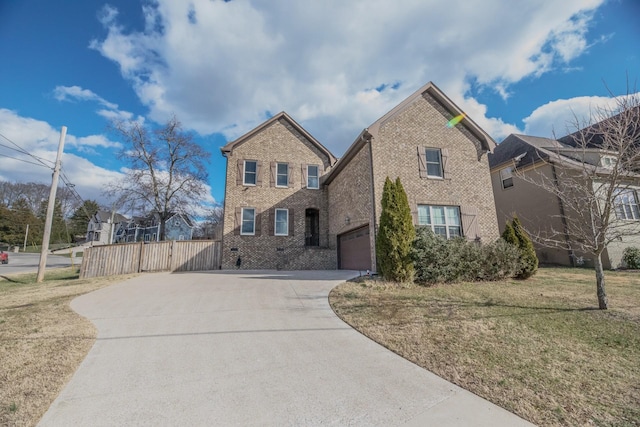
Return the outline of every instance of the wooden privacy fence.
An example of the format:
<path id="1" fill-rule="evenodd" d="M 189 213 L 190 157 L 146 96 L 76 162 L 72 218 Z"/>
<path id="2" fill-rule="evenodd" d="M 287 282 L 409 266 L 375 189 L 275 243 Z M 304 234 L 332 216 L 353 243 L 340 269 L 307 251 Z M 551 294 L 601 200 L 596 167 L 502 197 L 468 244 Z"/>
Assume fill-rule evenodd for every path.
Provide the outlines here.
<path id="1" fill-rule="evenodd" d="M 84 250 L 80 273 L 80 278 L 85 278 L 136 273 L 141 272 L 170 271 L 199 271 L 219 269 L 221 264 L 221 249 L 220 241 L 168 241 L 148 243 L 141 242 L 89 247 Z"/>

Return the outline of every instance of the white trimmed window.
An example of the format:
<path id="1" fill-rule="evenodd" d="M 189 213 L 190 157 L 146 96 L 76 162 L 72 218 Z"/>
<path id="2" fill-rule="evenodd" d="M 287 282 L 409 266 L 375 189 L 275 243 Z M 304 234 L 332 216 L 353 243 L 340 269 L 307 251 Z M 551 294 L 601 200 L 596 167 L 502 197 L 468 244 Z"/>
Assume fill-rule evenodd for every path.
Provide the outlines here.
<path id="1" fill-rule="evenodd" d="M 240 233 L 242 235 L 255 235 L 255 208 L 242 208 L 242 212 L 241 215 L 242 221 Z"/>
<path id="2" fill-rule="evenodd" d="M 462 236 L 460 217 L 460 211 L 459 207 L 455 206 L 418 205 L 418 224 L 424 226 L 429 226 L 434 233 L 445 238 L 450 238 Z"/>
<path id="3" fill-rule="evenodd" d="M 616 219 L 627 220 L 640 220 L 640 209 L 639 209 L 637 193 L 632 190 L 616 190 L 616 193 L 614 203 L 616 215 Z"/>
<path id="4" fill-rule="evenodd" d="M 442 178 L 443 176 L 442 159 L 441 150 L 439 149 L 425 148 L 425 158 L 427 174 L 428 177 L 433 177 Z"/>
<path id="5" fill-rule="evenodd" d="M 501 170 L 500 171 L 500 176 L 502 184 L 502 188 L 504 189 L 508 188 L 513 187 L 513 180 L 512 171 L 513 173 L 512 167 L 507 167 Z"/>
<path id="6" fill-rule="evenodd" d="M 319 167 L 316 165 L 307 165 L 307 188 L 314 189 L 318 189 L 319 187 Z"/>
<path id="7" fill-rule="evenodd" d="M 243 173 L 244 177 L 243 182 L 244 185 L 256 185 L 257 177 L 257 162 L 252 160 L 244 160 L 244 169 Z"/>
<path id="8" fill-rule="evenodd" d="M 289 220 L 288 213 L 288 209 L 275 209 L 275 221 L 274 234 L 277 236 L 288 236 L 288 226 Z"/>
<path id="9" fill-rule="evenodd" d="M 276 187 L 288 187 L 289 179 L 289 169 L 287 163 L 277 163 L 276 170 Z"/>

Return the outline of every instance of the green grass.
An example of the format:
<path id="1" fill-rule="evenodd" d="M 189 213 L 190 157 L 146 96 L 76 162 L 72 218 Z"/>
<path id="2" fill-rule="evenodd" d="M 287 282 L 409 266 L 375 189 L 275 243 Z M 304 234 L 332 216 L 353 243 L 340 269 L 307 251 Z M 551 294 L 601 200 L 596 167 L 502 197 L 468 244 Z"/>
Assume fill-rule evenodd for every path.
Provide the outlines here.
<path id="1" fill-rule="evenodd" d="M 611 310 L 603 311 L 597 309 L 594 272 L 589 270 L 544 268 L 530 280 L 487 283 L 469 283 L 424 287 L 376 282 L 350 283 L 339 286 L 331 293 L 330 300 L 337 314 L 361 332 L 408 359 L 465 388 L 539 425 L 640 425 L 640 275 L 621 272 L 607 272 L 607 287 Z"/>

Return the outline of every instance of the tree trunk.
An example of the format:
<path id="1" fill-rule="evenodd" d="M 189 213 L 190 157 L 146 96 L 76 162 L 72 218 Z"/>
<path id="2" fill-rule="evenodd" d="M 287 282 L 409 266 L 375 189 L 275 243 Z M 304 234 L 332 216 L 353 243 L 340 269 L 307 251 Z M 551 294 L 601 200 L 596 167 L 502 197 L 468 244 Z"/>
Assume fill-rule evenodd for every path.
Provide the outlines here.
<path id="1" fill-rule="evenodd" d="M 166 220 L 163 215 L 162 217 L 161 215 L 159 231 L 159 241 L 164 241 L 165 239 L 165 234 Z"/>
<path id="2" fill-rule="evenodd" d="M 595 264 L 596 279 L 597 295 L 598 299 L 599 309 L 604 310 L 608 309 L 608 302 L 605 290 L 605 280 L 601 256 L 599 253 L 595 258 L 594 262 Z"/>

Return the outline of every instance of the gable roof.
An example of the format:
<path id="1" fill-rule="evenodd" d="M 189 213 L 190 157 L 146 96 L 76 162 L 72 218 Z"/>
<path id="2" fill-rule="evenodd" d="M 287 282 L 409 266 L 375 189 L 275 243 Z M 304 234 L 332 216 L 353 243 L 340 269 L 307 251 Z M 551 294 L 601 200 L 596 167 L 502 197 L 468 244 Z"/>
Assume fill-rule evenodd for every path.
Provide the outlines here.
<path id="1" fill-rule="evenodd" d="M 323 176 L 322 184 L 328 185 L 352 159 L 360 150 L 363 146 L 377 136 L 381 125 L 385 122 L 403 111 L 426 93 L 432 96 L 453 115 L 456 116 L 463 113 L 433 82 L 429 82 L 411 95 L 368 127 L 364 129 L 351 145 L 333 168 Z M 493 139 L 473 121 L 469 117 L 465 115 L 459 125 L 463 125 L 476 137 L 480 140 L 484 148 L 491 152 L 497 145 Z"/>
<path id="2" fill-rule="evenodd" d="M 104 223 L 108 223 L 111 219 L 111 217 L 112 213 L 108 211 L 104 210 L 98 210 L 94 216 L 98 221 L 99 222 Z M 129 220 L 124 216 L 118 213 L 115 213 L 113 217 L 113 221 L 114 223 L 125 222 Z"/>
<path id="3" fill-rule="evenodd" d="M 616 128 L 620 125 L 628 125 L 628 136 L 638 135 L 637 127 L 637 123 L 640 122 L 640 105 L 638 105 L 598 122 L 558 139 L 559 141 L 570 146 L 578 146 L 578 141 L 585 140 L 587 148 L 602 148 L 605 144 L 603 133 L 607 133 L 609 128 Z M 636 143 L 640 146 L 640 140 Z"/>
<path id="4" fill-rule="evenodd" d="M 227 155 L 232 153 L 235 148 L 262 131 L 277 121 L 281 120 L 285 120 L 312 144 L 328 157 L 330 164 L 333 165 L 337 160 L 335 156 L 300 125 L 287 114 L 286 112 L 282 111 L 261 124 L 237 139 L 220 148 L 223 156 L 227 157 Z"/>
<path id="5" fill-rule="evenodd" d="M 463 114 L 463 111 L 432 82 L 428 82 L 403 101 L 372 124 L 367 129 L 374 138 L 378 135 L 379 129 L 382 124 L 393 117 L 402 112 L 412 104 L 419 98 L 427 94 L 431 96 L 439 102 L 445 109 L 451 113 L 453 117 Z M 457 126 L 463 126 L 467 128 L 473 136 L 477 138 L 485 149 L 490 152 L 497 146 L 496 142 L 466 114 Z"/>
<path id="6" fill-rule="evenodd" d="M 612 172 L 608 169 L 603 167 L 582 162 L 562 153 L 565 152 L 583 152 L 584 150 L 573 147 L 556 140 L 548 138 L 514 134 L 511 134 L 500 143 L 493 153 L 489 154 L 489 164 L 491 169 L 509 165 L 517 168 L 521 168 L 533 165 L 540 162 L 546 162 L 556 164 L 574 169 L 585 169 L 595 170 L 596 174 L 606 175 Z"/>

